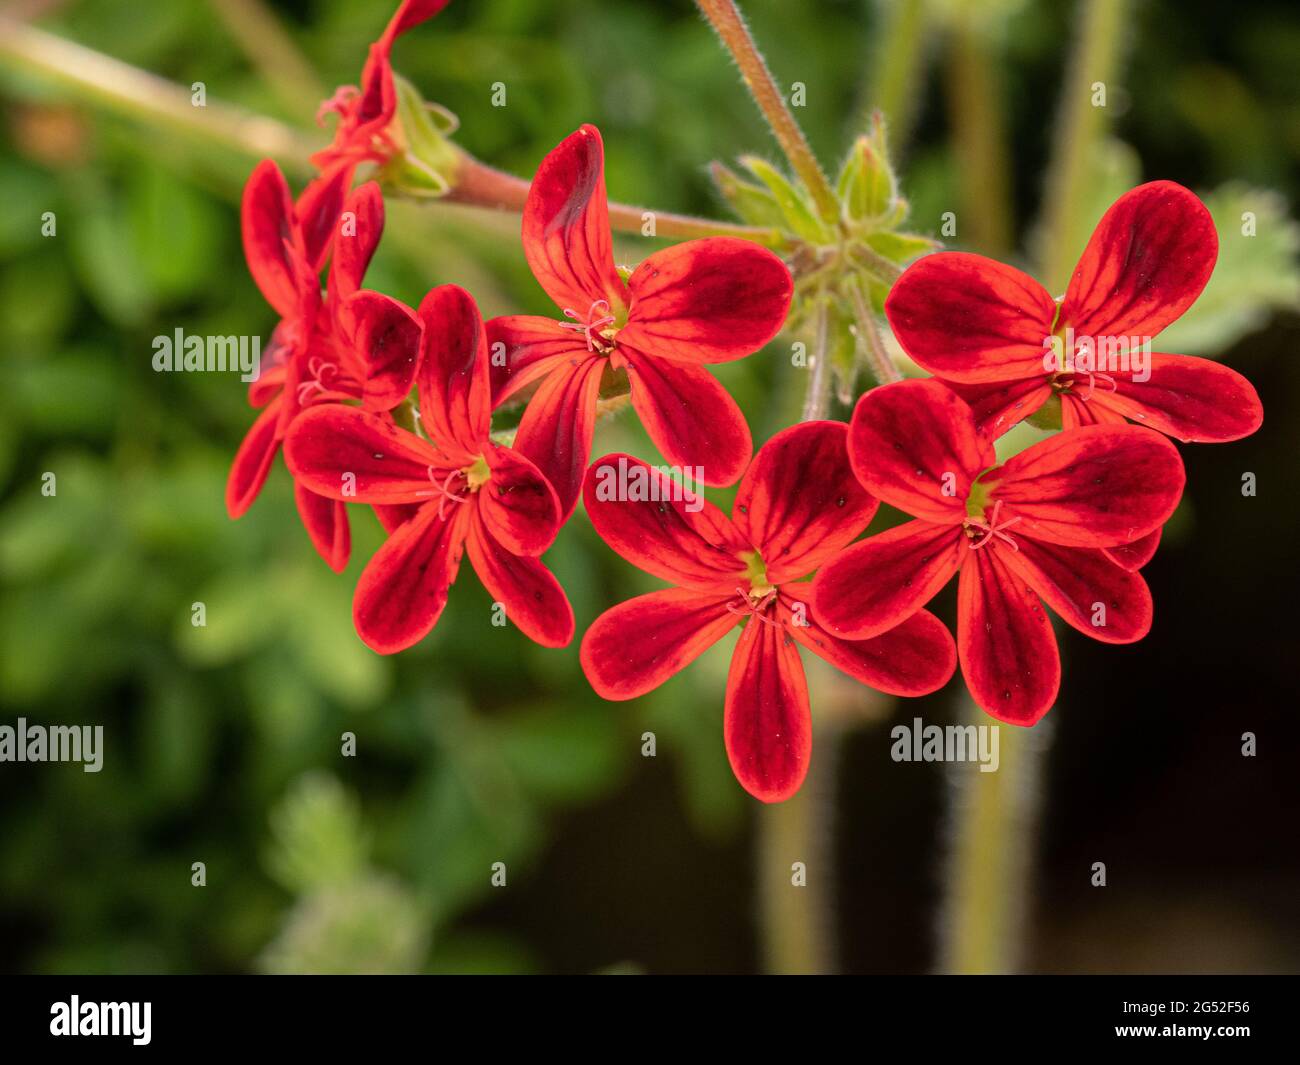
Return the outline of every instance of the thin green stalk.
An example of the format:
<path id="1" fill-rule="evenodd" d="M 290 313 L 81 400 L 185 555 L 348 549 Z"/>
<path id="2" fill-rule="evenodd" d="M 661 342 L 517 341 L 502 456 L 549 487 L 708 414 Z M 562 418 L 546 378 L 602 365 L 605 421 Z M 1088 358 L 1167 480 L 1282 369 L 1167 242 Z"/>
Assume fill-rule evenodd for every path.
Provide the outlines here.
<path id="1" fill-rule="evenodd" d="M 209 0 L 210 4 L 257 70 L 289 110 L 310 113 L 328 93 L 313 68 L 275 14 L 263 0 Z"/>
<path id="2" fill-rule="evenodd" d="M 58 87 L 70 96 L 154 128 L 168 129 L 257 158 L 271 157 L 299 175 L 312 174 L 309 156 L 319 146 L 298 130 L 281 122 L 209 98 L 203 107 L 193 106 L 189 89 L 95 51 L 0 15 L 0 58 L 21 71 Z M 625 232 L 642 234 L 648 214 L 653 216 L 656 236 L 679 239 L 725 235 L 751 240 L 769 247 L 779 246 L 783 239 L 776 230 L 690 216 L 611 202 L 609 206 L 612 227 Z M 460 184 L 446 197 L 446 201 L 488 208 L 522 210 L 529 186 L 528 180 L 490 168 L 456 147 L 461 156 L 456 175 Z"/>
<path id="3" fill-rule="evenodd" d="M 874 72 L 865 114 L 859 126 L 869 126 L 871 112 L 877 109 L 884 113 L 889 123 L 890 141 L 896 153 L 905 144 L 916 118 L 918 104 L 921 99 L 920 84 L 930 24 L 927 0 L 897 0 L 878 4 L 883 22 L 880 44 L 875 53 Z"/>
<path id="4" fill-rule="evenodd" d="M 861 284 L 855 280 L 847 286 L 853 306 L 855 320 L 859 333 L 860 349 L 877 384 L 881 385 L 902 380 L 902 375 L 889 355 L 874 312 L 868 301 Z"/>
<path id="5" fill-rule="evenodd" d="M 950 828 L 947 880 L 949 887 L 942 922 L 940 971 L 959 974 L 1009 974 L 1023 969 L 1025 934 L 1032 908 L 1031 865 L 1042 799 L 1043 760 L 1050 743 L 1048 722 L 1029 729 L 995 723 L 967 697 L 963 699 L 963 724 L 999 728 L 999 769 L 986 774 L 975 763 L 954 763 L 949 769 L 950 794 L 955 816 Z"/>
<path id="6" fill-rule="evenodd" d="M 274 157 L 300 171 L 307 170 L 311 144 L 295 130 L 279 122 L 221 102 L 207 100 L 205 106 L 194 106 L 190 90 L 103 54 L 0 15 L 0 58 L 20 71 L 56 85 L 73 96 L 110 111 L 239 151 L 253 157 Z"/>
<path id="7" fill-rule="evenodd" d="M 1066 69 L 1061 102 L 1054 131 L 1051 160 L 1047 173 L 1043 217 L 1038 237 L 1039 263 L 1045 283 L 1053 294 L 1063 292 L 1081 247 L 1071 247 L 1071 232 L 1107 122 L 1108 108 L 1094 105 L 1094 86 L 1102 86 L 1105 92 L 1112 95 L 1121 66 L 1122 43 L 1128 6 L 1125 0 L 1082 0 L 1078 10 L 1079 19 L 1073 50 Z"/>
<path id="8" fill-rule="evenodd" d="M 839 220 L 840 208 L 835 192 L 810 147 L 733 0 L 696 0 L 698 6 L 713 27 L 739 67 L 744 82 L 769 124 L 789 163 L 812 197 L 822 218 L 831 222 Z"/>
<path id="9" fill-rule="evenodd" d="M 1010 176 L 1012 171 L 1003 119 L 1003 91 L 996 70 L 994 48 L 989 33 L 968 1 L 958 13 L 949 38 L 947 73 L 947 95 L 950 124 L 961 182 L 960 215 L 964 242 L 991 255 L 1005 254 L 1012 248 L 1013 240 Z"/>
<path id="10" fill-rule="evenodd" d="M 830 321 L 829 303 L 825 294 L 817 294 L 814 313 L 813 348 L 810 358 L 808 371 L 810 375 L 802 411 L 802 421 L 820 420 L 826 417 L 829 407 L 831 382 L 829 329 Z"/>

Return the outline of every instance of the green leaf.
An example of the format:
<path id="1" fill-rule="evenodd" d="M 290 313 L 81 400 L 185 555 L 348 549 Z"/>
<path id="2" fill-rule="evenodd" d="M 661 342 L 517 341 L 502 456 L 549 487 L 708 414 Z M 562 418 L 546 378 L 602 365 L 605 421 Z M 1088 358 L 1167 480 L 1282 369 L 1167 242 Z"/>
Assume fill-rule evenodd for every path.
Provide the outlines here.
<path id="1" fill-rule="evenodd" d="M 816 243 L 829 243 L 833 236 L 818 217 L 811 203 L 795 185 L 770 164 L 757 156 L 742 156 L 740 162 L 769 189 L 780 208 L 788 228 L 803 239 Z"/>

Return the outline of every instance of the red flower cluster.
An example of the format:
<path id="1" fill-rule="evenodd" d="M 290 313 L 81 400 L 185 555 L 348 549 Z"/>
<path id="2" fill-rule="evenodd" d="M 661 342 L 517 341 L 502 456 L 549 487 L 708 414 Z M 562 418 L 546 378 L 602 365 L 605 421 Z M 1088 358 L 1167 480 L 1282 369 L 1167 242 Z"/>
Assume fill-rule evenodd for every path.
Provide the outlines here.
<path id="1" fill-rule="evenodd" d="M 1192 305 L 1212 273 L 1218 243 L 1207 210 L 1188 190 L 1162 181 L 1125 194 L 1103 217 L 1061 300 L 1015 269 L 977 256 L 949 252 L 922 258 L 892 288 L 885 309 L 901 345 L 934 378 L 890 384 L 861 396 L 850 422 L 812 421 L 780 431 L 754 457 L 746 418 L 705 365 L 747 357 L 776 336 L 791 306 L 792 276 L 776 254 L 730 237 L 690 241 L 655 253 L 630 272 L 614 265 L 600 133 L 584 125 L 541 161 L 521 223 L 524 255 L 558 315 L 481 318 L 472 296 L 452 284 L 430 290 L 417 310 L 360 286 L 383 229 L 383 198 L 373 181 L 349 192 L 355 167 L 395 151 L 392 42 L 447 2 L 405 0 L 370 53 L 359 89 L 343 89 L 326 106 L 341 116 L 333 145 L 316 157 L 323 172 L 294 204 L 282 174 L 269 160 L 256 167 L 245 191 L 241 226 L 251 275 L 280 319 L 249 400 L 260 413 L 235 456 L 226 493 L 232 518 L 252 505 L 282 445 L 301 517 L 318 551 L 336 571 L 349 560 L 348 503 L 371 506 L 389 536 L 358 579 L 353 616 L 361 640 L 382 654 L 418 643 L 438 622 L 465 551 L 484 586 L 524 634 L 547 648 L 571 643 L 575 618 L 564 591 L 541 559 L 581 496 L 596 532 L 625 560 L 672 585 L 607 609 L 584 634 L 579 660 L 595 691 L 609 700 L 637 698 L 675 674 L 739 625 L 723 709 L 725 746 L 737 779 L 756 798 L 776 802 L 796 792 L 810 764 L 811 720 L 800 645 L 865 684 L 896 695 L 922 695 L 945 685 L 959 664 L 976 702 L 1001 721 L 1032 726 L 1053 705 L 1061 668 L 1047 606 L 1078 631 L 1109 644 L 1138 641 L 1152 626 L 1152 598 L 1141 573 L 1184 489 L 1183 463 L 1170 440 L 1228 441 L 1252 433 L 1263 421 L 1259 398 L 1241 375 L 1207 360 L 1150 352 L 1150 338 Z M 625 393 L 663 456 L 713 487 L 740 482 L 729 518 L 692 488 L 628 455 L 608 455 L 587 468 L 600 396 Z M 992 442 L 1023 417 L 1058 406 L 1062 431 L 999 464 Z M 957 640 L 924 606 L 956 575 L 958 581 Z M 512 447 L 492 438 L 493 409 L 528 398 Z M 913 519 L 856 543 L 883 500 Z"/>

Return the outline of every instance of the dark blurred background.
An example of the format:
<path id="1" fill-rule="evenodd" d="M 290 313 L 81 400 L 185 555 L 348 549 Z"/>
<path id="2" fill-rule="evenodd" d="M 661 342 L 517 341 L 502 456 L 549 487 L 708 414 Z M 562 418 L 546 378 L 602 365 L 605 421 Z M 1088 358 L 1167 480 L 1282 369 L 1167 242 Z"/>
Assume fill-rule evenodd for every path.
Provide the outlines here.
<path id="1" fill-rule="evenodd" d="M 810 666 L 818 731 L 810 793 L 779 810 L 759 809 L 730 777 L 720 733 L 729 640 L 659 691 L 629 704 L 602 703 L 581 676 L 576 647 L 550 652 L 487 622 L 490 601 L 466 567 L 434 636 L 395 659 L 370 654 L 350 626 L 351 587 L 381 535 L 370 516 L 355 513 L 353 563 L 337 577 L 315 556 L 298 522 L 282 465 L 248 516 L 230 523 L 221 497 L 229 461 L 252 417 L 235 376 L 154 373 L 151 338 L 173 332 L 266 335 L 274 322 L 243 266 L 236 205 L 253 157 L 39 76 L 0 48 L 0 360 L 0 720 L 105 726 L 104 769 L 0 763 L 0 968 L 14 972 L 486 971 L 744 972 L 835 965 L 847 971 L 922 972 L 951 966 L 944 903 L 955 783 L 941 766 L 891 762 L 889 727 L 917 716 L 938 724 L 963 718 L 961 683 L 901 706 Z M 1293 206 L 1300 188 L 1300 19 L 1292 2 L 1118 4 L 1118 67 L 1068 262 L 1108 202 L 1141 179 L 1172 178 L 1206 198 L 1221 228 L 1220 265 L 1203 299 L 1156 347 L 1220 358 L 1252 379 L 1267 408 L 1263 430 L 1234 445 L 1185 447 L 1188 493 L 1147 573 L 1156 601 L 1156 627 L 1141 644 L 1112 648 L 1063 632 L 1064 680 L 1015 841 L 1029 856 L 1010 903 L 1022 967 L 1042 971 L 1293 971 L 1300 969 L 1300 738 L 1296 561 L 1300 292 Z M 827 168 L 834 168 L 876 103 L 887 110 L 913 230 L 937 236 L 943 211 L 959 214 L 957 246 L 997 252 L 1031 269 L 1044 258 L 1036 226 L 1079 4 L 748 0 L 743 6 L 780 82 L 807 85 L 798 117 Z M 582 121 L 604 132 L 613 198 L 724 218 L 706 164 L 776 149 L 716 39 L 689 2 L 460 0 L 396 46 L 396 69 L 462 120 L 456 140 L 482 160 L 523 175 Z M 27 0 L 0 8 L 51 33 L 294 127 L 315 148 L 329 136 L 311 125 L 316 101 L 357 78 L 368 46 L 392 12 L 388 0 Z M 388 233 L 366 283 L 414 304 L 431 285 L 454 281 L 472 289 L 486 312 L 551 311 L 521 259 L 517 218 L 443 204 L 390 203 Z M 657 584 L 612 556 L 579 513 L 548 555 L 584 628 L 600 610 Z M 762 441 L 797 415 L 802 384 L 782 343 L 720 371 Z M 595 449 L 655 453 L 631 418 L 600 424 Z M 972 77 L 996 106 L 981 147 L 970 148 Z M 628 237 L 617 258 L 635 263 L 655 245 Z M 810 861 L 810 889 L 789 887 L 792 860 Z M 490 106 L 492 83 L 508 85 L 507 107 Z M 357 757 L 340 756 L 342 733 L 356 733 Z M 43 212 L 56 212 L 57 237 L 41 236 Z M 57 497 L 40 494 L 44 472 L 57 473 Z M 1096 861 L 1107 863 L 1107 887 L 1090 886 Z M 640 756 L 645 731 L 657 735 L 657 757 Z M 507 886 L 490 886 L 494 862 L 506 863 Z M 1256 214 L 1256 236 L 1240 235 L 1242 212 Z M 1241 756 L 1245 731 L 1257 734 L 1258 754 Z M 191 886 L 191 863 L 202 861 L 207 886 Z M 308 175 L 282 159 L 296 188 Z"/>

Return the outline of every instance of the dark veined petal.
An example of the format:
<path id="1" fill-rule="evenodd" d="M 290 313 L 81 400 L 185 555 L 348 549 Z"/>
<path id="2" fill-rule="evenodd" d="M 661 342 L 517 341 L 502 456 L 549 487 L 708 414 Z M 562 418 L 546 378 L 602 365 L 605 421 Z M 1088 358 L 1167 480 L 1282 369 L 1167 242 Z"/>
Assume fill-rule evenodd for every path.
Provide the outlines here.
<path id="1" fill-rule="evenodd" d="M 353 599 L 353 621 L 359 636 L 372 650 L 382 654 L 396 653 L 418 642 L 433 629 L 446 603 L 448 591 L 457 574 L 473 509 L 462 506 L 451 507 L 444 519 L 435 504 L 427 504 L 413 518 L 396 529 L 368 563 L 359 580 Z"/>
<path id="2" fill-rule="evenodd" d="M 241 208 L 241 232 L 248 268 L 262 295 L 282 318 L 296 317 L 301 311 L 301 281 L 305 262 L 299 242 L 293 202 L 285 179 L 277 164 L 268 158 L 257 165 L 245 185 Z"/>
<path id="3" fill-rule="evenodd" d="M 997 543 L 969 553 L 962 568 L 958 588 L 958 654 L 964 678 L 976 703 L 996 719 L 1015 725 L 1032 726 L 1045 715 L 1055 701 L 1060 681 L 1060 663 L 1055 636 L 1046 612 L 1034 591 L 1006 564 L 1006 557 L 1015 553 Z"/>
<path id="4" fill-rule="evenodd" d="M 591 625 L 581 642 L 580 663 L 595 692 L 608 700 L 627 700 L 648 693 L 687 666 L 737 625 L 737 617 L 726 609 L 729 596 L 674 588 L 649 593 L 617 605 L 601 614 Z"/>
<path id="5" fill-rule="evenodd" d="M 1025 377 L 1010 381 L 995 381 L 977 384 L 945 383 L 955 394 L 970 406 L 975 417 L 977 433 L 995 440 L 1042 407 L 1053 393 L 1046 377 Z"/>
<path id="6" fill-rule="evenodd" d="M 464 463 L 450 461 L 419 437 L 395 426 L 390 419 L 351 407 L 332 404 L 309 408 L 296 418 L 285 440 L 285 461 L 295 478 L 316 494 L 346 502 L 373 504 L 417 503 L 440 497 L 439 484 Z"/>
<path id="7" fill-rule="evenodd" d="M 364 367 L 363 404 L 370 411 L 387 411 L 399 405 L 410 394 L 419 366 L 422 338 L 422 325 L 415 313 L 403 303 L 381 293 L 361 289 L 347 303 L 354 322 L 353 343 Z"/>
<path id="8" fill-rule="evenodd" d="M 555 648 L 567 646 L 573 638 L 575 626 L 573 611 L 561 586 L 549 569 L 537 558 L 521 556 L 495 540 L 479 514 L 471 525 L 466 543 L 470 561 L 489 595 L 504 606 L 507 620 L 533 641 L 543 646 Z"/>
<path id="9" fill-rule="evenodd" d="M 1162 533 L 1160 528 L 1130 543 L 1103 549 L 1108 558 L 1124 569 L 1135 572 L 1143 568 L 1152 558 L 1158 549 Z"/>
<path id="10" fill-rule="evenodd" d="M 943 252 L 923 257 L 907 269 L 891 289 L 885 303 L 885 312 L 901 346 L 924 369 L 947 380 L 975 383 L 1044 376 L 1045 341 L 1051 334 L 1057 305 L 1044 287 L 1019 270 L 983 256 L 959 252 Z"/>
<path id="11" fill-rule="evenodd" d="M 1064 547 L 1022 537 L 1018 542 L 1019 550 L 1002 552 L 1002 559 L 1064 620 L 1077 630 L 1101 642 L 1121 644 L 1135 642 L 1149 633 L 1153 612 L 1152 598 L 1146 583 L 1138 573 L 1126 570 L 1110 560 L 1102 550 Z"/>
<path id="12" fill-rule="evenodd" d="M 295 503 L 304 526 L 317 552 L 330 568 L 337 573 L 342 572 L 349 560 L 351 543 L 346 504 L 315 494 L 299 482 L 295 482 Z"/>
<path id="13" fill-rule="evenodd" d="M 1158 433 L 1133 425 L 1092 425 L 1064 432 L 1033 445 L 985 476 L 980 483 L 988 487 L 990 499 L 1004 502 L 999 522 L 1018 519 L 1009 532 L 1067 546 L 1108 547 L 1128 543 L 1156 530 L 1168 520 L 1180 500 L 1185 480 L 1182 461 L 1173 445 Z"/>
<path id="14" fill-rule="evenodd" d="M 614 263 L 605 184 L 603 143 L 597 128 L 586 124 L 551 151 L 542 162 L 531 185 L 523 213 L 522 233 L 525 256 L 538 282 L 561 309 L 573 312 L 577 320 L 586 321 L 593 304 L 604 299 L 611 313 L 622 313 L 627 306 L 626 289 Z"/>
<path id="15" fill-rule="evenodd" d="M 553 319 L 528 315 L 495 317 L 486 323 L 493 405 L 497 406 L 540 378 L 565 366 L 575 366 L 590 359 L 592 355 L 582 334 Z"/>
<path id="16" fill-rule="evenodd" d="M 594 462 L 588 471 L 582 492 L 586 510 L 596 532 L 616 553 L 645 572 L 690 589 L 730 594 L 745 581 L 746 567 L 740 556 L 752 548 L 720 510 L 702 496 L 698 487 L 681 484 L 640 460 L 625 454 L 610 454 Z"/>
<path id="17" fill-rule="evenodd" d="M 486 334 L 477 306 L 469 293 L 456 285 L 442 285 L 431 290 L 421 302 L 418 315 L 423 327 L 418 381 L 421 419 L 432 441 L 441 448 L 457 447 L 470 454 L 479 454 L 485 445 L 490 431 L 491 405 Z"/>
<path id="18" fill-rule="evenodd" d="M 861 485 L 848 465 L 846 424 L 832 421 L 814 421 L 792 426 L 775 435 L 759 451 L 743 477 L 731 512 L 735 526 L 762 555 L 770 582 L 777 584 L 802 577 L 816 569 L 825 559 L 847 545 L 869 525 L 879 503 Z"/>
<path id="19" fill-rule="evenodd" d="M 526 556 L 538 556 L 552 544 L 560 526 L 560 510 L 554 491 L 539 469 L 521 454 L 509 448 L 489 445 L 485 455 L 492 476 L 478 491 L 478 512 L 483 524 L 493 538 L 511 552 Z"/>
<path id="20" fill-rule="evenodd" d="M 1191 191 L 1171 181 L 1154 181 L 1127 192 L 1110 207 L 1097 226 L 1073 274 L 1060 310 L 1059 327 L 1072 327 L 1077 335 L 1097 338 L 1131 336 L 1150 339 L 1188 310 L 1207 284 L 1217 259 L 1218 241 L 1212 218 L 1203 203 Z"/>
<path id="21" fill-rule="evenodd" d="M 385 217 L 383 197 L 377 182 L 369 181 L 352 191 L 344 204 L 334 243 L 329 275 L 328 293 L 331 299 L 341 304 L 360 289 L 367 269 L 382 236 Z"/>
<path id="22" fill-rule="evenodd" d="M 692 469 L 707 486 L 731 485 L 742 475 L 752 456 L 752 438 L 744 416 L 730 394 L 703 366 L 658 358 L 624 347 L 619 348 L 626 361 L 633 405 L 653 442 L 671 465 Z"/>
<path id="23" fill-rule="evenodd" d="M 924 610 L 918 611 L 899 625 L 873 638 L 862 640 L 845 640 L 831 634 L 810 619 L 799 625 L 790 611 L 789 586 L 782 591 L 781 614 L 791 636 L 814 653 L 855 679 L 879 691 L 899 696 L 919 696 L 938 690 L 954 675 L 957 661 L 955 642 L 947 629 L 935 616 Z"/>
<path id="24" fill-rule="evenodd" d="M 776 254 L 749 241 L 724 236 L 684 242 L 657 252 L 642 262 L 628 280 L 631 301 L 628 322 L 618 334 L 618 342 L 652 355 L 688 362 L 723 362 L 748 356 L 767 344 L 781 329 L 789 309 L 793 286 L 789 270 Z"/>
<path id="25" fill-rule="evenodd" d="M 280 445 L 280 439 L 277 432 L 280 414 L 280 399 L 276 398 L 265 407 L 245 436 L 236 453 L 227 480 L 225 499 L 228 515 L 234 520 L 244 514 L 260 492 Z"/>
<path id="26" fill-rule="evenodd" d="M 977 433 L 971 409 L 938 380 L 907 380 L 879 387 L 864 394 L 853 411 L 847 447 L 854 472 L 869 493 L 913 516 L 937 523 L 959 523 L 965 519 L 965 502 L 977 475 L 996 461 L 991 443 Z"/>
<path id="27" fill-rule="evenodd" d="M 1138 382 L 1130 375 L 1115 375 L 1115 392 L 1103 394 L 1103 401 L 1129 419 L 1185 442 L 1226 442 L 1249 436 L 1259 428 L 1263 420 L 1262 404 L 1255 389 L 1245 377 L 1230 368 L 1207 359 L 1174 354 L 1152 353 L 1149 380 Z"/>
<path id="28" fill-rule="evenodd" d="M 781 802 L 796 793 L 806 775 L 811 755 L 812 731 L 806 680 L 796 644 L 781 624 L 765 623 L 752 616 L 738 640 L 729 672 L 724 713 L 724 740 L 733 772 L 747 792 L 764 802 Z"/>
<path id="29" fill-rule="evenodd" d="M 531 399 L 520 422 L 514 444 L 515 449 L 535 463 L 554 488 L 563 519 L 567 519 L 576 505 L 591 450 L 600 384 L 606 360 L 592 356 L 574 364 L 557 367 L 543 382 Z"/>
<path id="30" fill-rule="evenodd" d="M 811 586 L 814 616 L 830 633 L 846 640 L 864 640 L 881 634 L 904 622 L 933 598 L 956 573 L 968 549 L 969 541 L 959 525 L 929 523 L 917 520 L 887 530 L 852 545 L 822 565 Z"/>
<path id="31" fill-rule="evenodd" d="M 306 185 L 298 200 L 295 210 L 310 278 L 314 284 L 330 250 L 345 202 L 351 175 L 339 168 L 330 168 Z"/>

